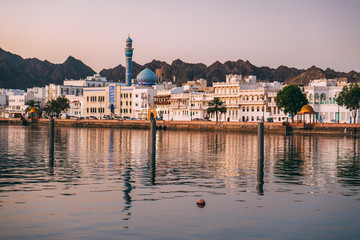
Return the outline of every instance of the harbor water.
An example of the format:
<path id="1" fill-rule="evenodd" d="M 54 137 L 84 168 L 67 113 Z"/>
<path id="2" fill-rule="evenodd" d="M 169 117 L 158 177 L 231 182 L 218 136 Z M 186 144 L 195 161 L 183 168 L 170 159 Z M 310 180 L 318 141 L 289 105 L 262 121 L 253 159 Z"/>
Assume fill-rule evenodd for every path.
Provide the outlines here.
<path id="1" fill-rule="evenodd" d="M 264 134 L 264 166 L 258 169 L 257 134 L 241 133 L 194 131 L 156 131 L 156 141 L 152 142 L 150 130 L 56 127 L 53 142 L 49 136 L 49 127 L 33 126 L 16 126 L 0 125 L 0 239 L 360 239 L 360 139 L 353 136 L 299 135 Z M 205 199 L 206 205 L 201 208 L 196 205 L 197 199 Z"/>

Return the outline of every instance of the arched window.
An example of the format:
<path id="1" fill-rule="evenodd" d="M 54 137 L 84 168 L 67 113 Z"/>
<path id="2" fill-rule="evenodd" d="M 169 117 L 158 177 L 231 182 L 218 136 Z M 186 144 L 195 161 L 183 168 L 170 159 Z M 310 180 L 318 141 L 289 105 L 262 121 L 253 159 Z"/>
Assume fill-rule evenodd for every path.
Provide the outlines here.
<path id="1" fill-rule="evenodd" d="M 308 98 L 309 104 L 312 104 L 313 102 L 313 94 L 310 93 Z"/>
<path id="2" fill-rule="evenodd" d="M 320 100 L 320 104 L 325 104 L 326 102 L 326 95 L 325 94 L 321 94 Z"/>
<path id="3" fill-rule="evenodd" d="M 319 104 L 319 95 L 317 94 L 315 94 L 315 98 L 314 102 L 315 104 Z"/>

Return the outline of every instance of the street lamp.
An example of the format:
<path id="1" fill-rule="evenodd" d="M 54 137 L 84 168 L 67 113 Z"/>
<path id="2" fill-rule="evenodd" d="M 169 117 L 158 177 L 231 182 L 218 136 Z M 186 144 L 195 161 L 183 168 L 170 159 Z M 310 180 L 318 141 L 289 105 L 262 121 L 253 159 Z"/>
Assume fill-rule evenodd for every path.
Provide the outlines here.
<path id="1" fill-rule="evenodd" d="M 190 106 L 191 104 L 190 108 L 190 112 L 191 122 L 192 120 L 192 97 L 190 92 Z"/>
<path id="2" fill-rule="evenodd" d="M 340 107 L 337 101 L 336 102 L 338 106 L 338 122 L 339 124 L 340 116 L 340 112 L 339 107 Z M 336 99 L 336 94 L 335 96 L 335 101 Z"/>
<path id="3" fill-rule="evenodd" d="M 263 120 L 262 118 L 263 122 L 265 122 L 264 116 L 265 110 L 265 96 L 263 96 Z"/>

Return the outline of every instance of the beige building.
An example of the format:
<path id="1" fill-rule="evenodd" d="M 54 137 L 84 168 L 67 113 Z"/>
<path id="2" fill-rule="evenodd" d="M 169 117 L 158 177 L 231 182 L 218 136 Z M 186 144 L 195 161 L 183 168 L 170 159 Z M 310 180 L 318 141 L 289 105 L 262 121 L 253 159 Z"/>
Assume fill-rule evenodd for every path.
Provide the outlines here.
<path id="1" fill-rule="evenodd" d="M 110 85 L 105 87 L 91 88 L 84 88 L 83 113 L 84 117 L 91 117 L 103 118 L 104 116 L 108 116 L 126 118 L 133 118 L 134 114 L 132 109 L 133 101 L 133 91 L 134 87 L 128 86 L 119 86 L 110 84 Z"/>
<path id="2" fill-rule="evenodd" d="M 278 109 L 275 104 L 274 99 L 276 96 L 278 90 L 280 90 L 282 85 L 278 82 L 258 82 L 255 76 L 248 76 L 243 78 L 241 75 L 230 75 L 226 75 L 226 82 L 221 82 L 213 83 L 214 91 L 214 97 L 217 97 L 224 102 L 227 109 L 226 114 L 222 114 L 220 120 L 223 121 L 260 121 L 264 118 L 266 120 L 271 117 L 275 121 L 282 121 L 286 117 L 283 112 Z"/>

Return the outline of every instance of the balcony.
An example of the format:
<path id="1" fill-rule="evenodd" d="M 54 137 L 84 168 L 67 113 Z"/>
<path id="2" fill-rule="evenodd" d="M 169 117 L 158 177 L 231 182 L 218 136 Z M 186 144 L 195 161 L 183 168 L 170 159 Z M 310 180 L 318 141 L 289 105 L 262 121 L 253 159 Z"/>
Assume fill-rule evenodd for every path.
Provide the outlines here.
<path id="1" fill-rule="evenodd" d="M 224 105 L 228 108 L 239 108 L 240 106 L 240 104 L 238 103 L 228 103 Z"/>
<path id="2" fill-rule="evenodd" d="M 170 101 L 164 100 L 158 100 L 154 101 L 154 104 L 157 105 L 169 105 L 170 103 Z"/>
<path id="3" fill-rule="evenodd" d="M 255 104 L 260 105 L 258 104 L 262 105 L 266 104 L 266 101 L 264 100 L 241 100 L 239 103 L 242 105 L 251 105 Z"/>
<path id="4" fill-rule="evenodd" d="M 214 96 L 215 97 L 225 98 L 236 97 L 236 98 L 239 97 L 240 94 L 238 93 L 215 93 Z"/>

